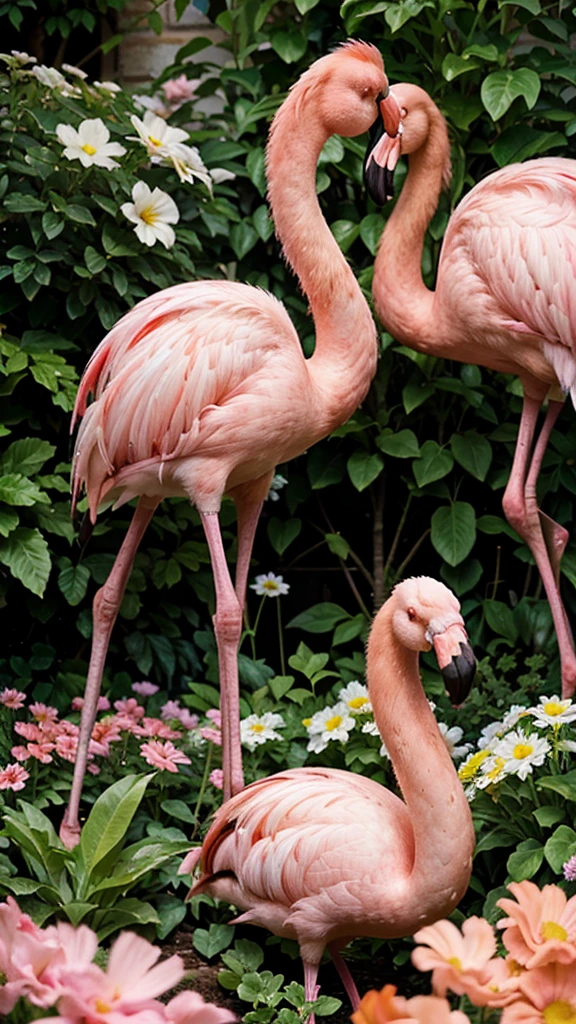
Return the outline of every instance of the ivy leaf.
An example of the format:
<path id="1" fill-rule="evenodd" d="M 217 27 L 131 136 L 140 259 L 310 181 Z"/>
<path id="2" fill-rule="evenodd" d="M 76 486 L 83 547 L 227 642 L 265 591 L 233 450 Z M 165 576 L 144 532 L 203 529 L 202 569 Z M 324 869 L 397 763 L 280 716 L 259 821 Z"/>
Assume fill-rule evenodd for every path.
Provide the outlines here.
<path id="1" fill-rule="evenodd" d="M 382 458 L 377 454 L 370 455 L 368 452 L 361 450 L 352 454 L 348 460 L 347 467 L 349 476 L 355 488 L 361 492 L 373 482 L 380 475 L 384 464 Z"/>
<path id="2" fill-rule="evenodd" d="M 504 115 L 516 98 L 523 97 L 529 110 L 533 108 L 538 98 L 541 86 L 540 77 L 535 71 L 527 68 L 512 69 L 493 72 L 484 79 L 481 88 L 481 98 L 485 108 L 495 122 Z"/>
<path id="3" fill-rule="evenodd" d="M 519 844 L 515 852 L 510 855 L 507 862 L 507 869 L 513 881 L 518 882 L 532 878 L 541 866 L 544 855 L 544 848 L 536 839 L 527 839 Z"/>
<path id="4" fill-rule="evenodd" d="M 13 576 L 22 582 L 24 586 L 38 596 L 43 597 L 51 568 L 51 562 L 48 546 L 38 529 L 17 528 L 6 539 L 0 542 L 0 561 L 9 568 Z"/>
<path id="5" fill-rule="evenodd" d="M 196 928 L 193 935 L 193 944 L 196 950 L 209 959 L 228 947 L 232 941 L 234 934 L 234 927 L 220 924 L 211 924 L 209 930 Z"/>
<path id="6" fill-rule="evenodd" d="M 449 565 L 456 566 L 467 557 L 475 543 L 476 535 L 476 518 L 474 509 L 469 503 L 459 502 L 453 502 L 449 505 L 441 507 L 434 512 L 431 521 L 431 540 L 435 549 Z"/>
<path id="7" fill-rule="evenodd" d="M 269 541 L 276 552 L 281 555 L 296 538 L 300 534 L 301 528 L 301 520 L 298 518 L 282 520 L 277 517 L 272 517 L 269 522 L 267 530 Z"/>
<path id="8" fill-rule="evenodd" d="M 421 449 L 421 457 L 412 464 L 414 476 L 419 487 L 423 487 L 428 484 L 444 477 L 451 471 L 454 461 L 453 457 L 449 451 L 439 446 L 435 441 L 429 440 L 424 443 Z"/>
<path id="9" fill-rule="evenodd" d="M 385 431 L 377 437 L 376 442 L 378 446 L 384 453 L 397 458 L 415 458 L 420 456 L 421 452 L 416 435 L 411 429 L 404 429 L 394 433 L 390 431 Z"/>

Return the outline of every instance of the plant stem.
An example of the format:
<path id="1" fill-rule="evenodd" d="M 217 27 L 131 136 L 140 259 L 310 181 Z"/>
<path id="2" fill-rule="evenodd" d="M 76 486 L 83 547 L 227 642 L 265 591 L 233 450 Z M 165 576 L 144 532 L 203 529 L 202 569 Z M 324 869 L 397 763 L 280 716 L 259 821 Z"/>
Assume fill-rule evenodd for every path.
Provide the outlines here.
<path id="1" fill-rule="evenodd" d="M 277 611 L 277 616 L 278 632 L 281 673 L 284 677 L 286 675 L 285 658 L 284 654 L 283 635 L 281 611 L 281 604 L 280 606 L 281 597 L 276 597 Z"/>
<path id="2" fill-rule="evenodd" d="M 203 798 L 206 788 L 211 764 L 213 749 L 213 744 L 209 740 L 209 746 L 206 758 L 205 767 L 197 800 L 194 810 L 194 826 L 191 838 L 191 841 L 194 840 L 198 827 L 198 817 Z"/>
<path id="3" fill-rule="evenodd" d="M 399 521 L 383 570 L 383 579 L 385 584 L 393 559 L 395 555 L 400 538 L 408 513 L 412 498 L 412 493 L 410 492 Z M 401 572 L 401 569 L 398 569 L 398 576 Z"/>
<path id="4" fill-rule="evenodd" d="M 398 568 L 396 576 L 400 577 L 403 573 L 406 567 L 414 556 L 425 539 L 429 536 L 432 529 L 428 528 L 415 543 L 404 560 Z"/>

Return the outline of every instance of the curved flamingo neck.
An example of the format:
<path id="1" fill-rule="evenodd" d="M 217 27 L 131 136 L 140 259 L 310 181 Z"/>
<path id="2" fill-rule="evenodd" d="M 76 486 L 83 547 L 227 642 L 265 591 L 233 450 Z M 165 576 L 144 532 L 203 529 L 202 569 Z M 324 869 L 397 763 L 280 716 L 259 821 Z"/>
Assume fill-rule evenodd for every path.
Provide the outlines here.
<path id="1" fill-rule="evenodd" d="M 445 173 L 450 164 L 450 149 L 445 120 L 432 100 L 428 100 L 426 113 L 429 121 L 429 131 L 425 143 L 409 157 L 409 169 L 400 196 L 383 232 L 375 263 L 373 293 L 376 310 L 381 321 L 397 340 L 406 342 L 421 351 L 432 352 L 436 326 L 433 314 L 434 292 L 429 290 L 423 281 L 421 265 L 425 233 L 436 209 Z"/>
<path id="2" fill-rule="evenodd" d="M 268 195 L 276 228 L 287 262 L 292 266 L 309 301 L 316 331 L 316 350 L 306 364 L 319 392 L 319 412 L 323 433 L 346 420 L 364 398 L 376 369 L 377 355 L 376 329 L 367 303 L 357 282 L 323 216 L 316 193 L 316 166 L 323 146 L 329 136 L 318 114 L 318 87 L 304 90 L 296 86 L 274 119 L 267 150 Z"/>
<path id="3" fill-rule="evenodd" d="M 378 615 L 368 646 L 367 678 L 375 719 L 387 748 L 412 824 L 415 852 L 413 867 L 406 886 L 406 910 L 416 921 L 421 913 L 429 921 L 448 914 L 468 887 L 474 844 L 474 833 L 469 806 L 452 760 L 424 692 L 418 668 L 418 653 L 403 646 L 394 631 L 392 621 L 396 603 L 392 597 Z"/>

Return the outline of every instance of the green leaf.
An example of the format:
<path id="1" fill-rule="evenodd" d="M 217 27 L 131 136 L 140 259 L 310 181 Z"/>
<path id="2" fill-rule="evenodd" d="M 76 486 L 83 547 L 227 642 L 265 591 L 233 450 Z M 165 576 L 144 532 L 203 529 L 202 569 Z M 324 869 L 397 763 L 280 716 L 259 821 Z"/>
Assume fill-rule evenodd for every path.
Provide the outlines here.
<path id="1" fill-rule="evenodd" d="M 195 820 L 193 813 L 188 806 L 183 800 L 175 799 L 167 799 L 160 804 L 162 809 L 171 819 L 174 818 L 190 824 L 194 824 Z"/>
<path id="2" fill-rule="evenodd" d="M 64 215 L 75 222 L 96 227 L 96 222 L 91 212 L 86 206 L 78 204 L 68 204 L 64 211 Z"/>
<path id="3" fill-rule="evenodd" d="M 475 542 L 476 536 L 476 519 L 474 509 L 470 504 L 462 502 L 454 502 L 436 510 L 431 519 L 431 538 L 433 546 L 449 565 L 456 566 L 468 556 Z"/>
<path id="4" fill-rule="evenodd" d="M 78 849 L 80 873 L 79 897 L 83 896 L 95 867 L 124 837 L 134 815 L 153 776 L 154 775 L 130 775 L 123 777 L 102 793 L 94 805 L 83 828 Z"/>
<path id="5" fill-rule="evenodd" d="M 158 916 L 160 922 L 156 930 L 158 939 L 163 940 L 185 919 L 187 912 L 186 904 L 179 898 L 167 894 L 163 894 L 156 898 L 156 908 Z"/>
<path id="6" fill-rule="evenodd" d="M 234 927 L 221 924 L 211 924 L 209 929 L 196 928 L 193 935 L 193 944 L 196 950 L 209 959 L 228 947 L 232 941 L 234 934 Z"/>
<path id="7" fill-rule="evenodd" d="M 539 825 L 544 828 L 548 828 L 560 822 L 565 817 L 565 809 L 548 805 L 536 808 L 532 812 L 533 816 L 535 817 Z"/>
<path id="8" fill-rule="evenodd" d="M 298 615 L 287 624 L 287 628 L 299 628 L 312 633 L 320 633 L 327 632 L 333 629 L 336 624 L 342 620 L 349 618 L 349 613 L 340 606 L 336 604 L 328 602 L 324 602 L 315 605 Z"/>
<path id="9" fill-rule="evenodd" d="M 7 537 L 18 525 L 19 521 L 19 517 L 18 513 L 10 511 L 9 509 L 4 509 L 0 508 L 0 536 Z"/>
<path id="10" fill-rule="evenodd" d="M 25 438 L 12 443 L 0 459 L 0 467 L 3 472 L 10 473 L 14 472 L 28 476 L 37 473 L 48 459 L 56 452 L 55 446 L 44 440 L 37 438 Z"/>
<path id="11" fill-rule="evenodd" d="M 258 148 L 251 150 L 246 160 L 246 165 L 250 178 L 262 197 L 266 195 L 266 176 L 264 151 Z"/>
<path id="12" fill-rule="evenodd" d="M 394 433 L 388 430 L 380 434 L 376 439 L 376 443 L 381 450 L 386 454 L 398 458 L 416 458 L 420 456 L 421 452 L 416 435 L 411 429 L 404 429 Z"/>
<path id="13" fill-rule="evenodd" d="M 542 8 L 541 10 L 540 0 L 499 0 L 499 6 L 518 6 L 528 11 L 535 16 L 541 14 Z"/>
<path id="14" fill-rule="evenodd" d="M 86 593 L 88 584 L 90 580 L 90 572 L 88 568 L 81 564 L 77 565 L 69 565 L 61 570 L 58 579 L 58 586 L 70 606 L 77 606 L 83 599 Z"/>
<path id="15" fill-rule="evenodd" d="M 504 115 L 516 98 L 521 97 L 525 100 L 528 109 L 532 109 L 537 101 L 541 86 L 539 75 L 534 71 L 527 68 L 521 68 L 514 70 L 509 69 L 493 72 L 484 79 L 481 88 L 481 99 L 486 109 L 495 122 Z"/>
<path id="16" fill-rule="evenodd" d="M 335 997 L 331 997 L 324 995 L 322 995 L 312 1003 L 314 1014 L 318 1016 L 330 1016 L 336 1013 L 342 1005 L 342 1001 Z"/>
<path id="17" fill-rule="evenodd" d="M 273 695 L 276 700 L 279 701 L 287 694 L 294 684 L 294 676 L 276 676 L 269 680 L 268 684 Z"/>
<path id="18" fill-rule="evenodd" d="M 346 253 L 350 246 L 356 239 L 360 232 L 360 225 L 350 220 L 337 220 L 332 223 L 330 228 L 342 252 Z"/>
<path id="19" fill-rule="evenodd" d="M 367 215 L 363 218 L 360 224 L 360 236 L 366 247 L 374 257 L 377 251 L 379 242 L 384 226 L 384 219 L 381 214 L 376 213 Z"/>
<path id="20" fill-rule="evenodd" d="M 480 65 L 477 61 L 468 59 L 461 55 L 450 53 L 444 57 L 441 69 L 443 77 L 449 82 L 463 74 L 477 69 Z"/>
<path id="21" fill-rule="evenodd" d="M 259 237 L 257 232 L 247 220 L 243 220 L 238 224 L 234 224 L 230 230 L 230 243 L 238 259 L 241 260 L 254 246 L 257 242 Z"/>
<path id="22" fill-rule="evenodd" d="M 415 478 L 419 487 L 423 487 L 428 484 L 444 477 L 451 471 L 454 461 L 450 452 L 438 445 L 436 441 L 428 440 L 422 445 L 420 458 L 413 462 L 412 467 Z"/>
<path id="23" fill-rule="evenodd" d="M 309 11 L 315 7 L 316 7 L 320 0 L 295 0 L 295 6 L 298 11 L 301 15 L 305 15 Z"/>
<path id="24" fill-rule="evenodd" d="M 463 594 L 474 588 L 479 581 L 483 572 L 483 568 L 480 562 L 476 559 L 468 559 L 455 567 L 450 566 L 445 563 L 442 566 L 440 571 L 442 578 L 446 583 L 459 597 Z"/>
<path id="25" fill-rule="evenodd" d="M 347 467 L 349 476 L 355 488 L 361 492 L 373 482 L 380 474 L 384 465 L 382 458 L 377 454 L 372 455 L 362 450 L 353 453 L 348 460 Z"/>
<path id="26" fill-rule="evenodd" d="M 313 449 L 307 463 L 307 471 L 310 484 L 314 491 L 342 481 L 346 470 L 346 457 L 340 453 L 332 454 L 326 446 L 317 445 Z"/>
<path id="27" fill-rule="evenodd" d="M 561 775 L 547 776 L 537 780 L 536 784 L 538 788 L 548 789 L 558 793 L 565 799 L 576 803 L 576 768 L 570 771 Z"/>
<path id="28" fill-rule="evenodd" d="M 566 147 L 566 136 L 558 131 L 552 132 L 540 131 L 526 124 L 518 124 L 505 129 L 492 146 L 491 152 L 499 167 L 515 162 L 526 160 L 557 147 Z"/>
<path id="29" fill-rule="evenodd" d="M 518 636 L 518 632 L 511 609 L 505 604 L 499 601 L 486 599 L 484 602 L 483 607 L 486 620 L 491 629 L 499 635 L 504 637 L 514 643 Z"/>
<path id="30" fill-rule="evenodd" d="M 272 35 L 270 40 L 273 48 L 283 61 L 288 64 L 296 62 L 304 55 L 307 45 L 307 41 L 306 36 L 297 31 L 288 32 L 286 31 L 275 31 Z"/>
<path id="31" fill-rule="evenodd" d="M 330 551 L 338 557 L 344 560 L 346 559 L 350 551 L 350 546 L 346 540 L 339 534 L 325 533 L 325 539 Z"/>
<path id="32" fill-rule="evenodd" d="M 268 537 L 273 548 L 279 555 L 283 555 L 284 552 L 300 533 L 302 524 L 300 518 L 295 518 L 286 520 L 282 520 L 277 517 L 272 517 L 268 523 L 267 531 Z"/>
<path id="33" fill-rule="evenodd" d="M 49 240 L 56 238 L 64 229 L 64 222 L 58 214 L 50 211 L 43 214 L 42 221 L 42 226 L 44 233 Z"/>
<path id="34" fill-rule="evenodd" d="M 92 246 L 87 246 L 84 251 L 84 257 L 85 263 L 89 271 L 93 274 L 99 274 L 107 265 L 107 259 Z"/>
<path id="35" fill-rule="evenodd" d="M 477 523 L 477 527 L 481 532 L 492 535 L 496 535 L 501 533 L 505 533 L 518 543 L 520 540 L 519 535 L 513 529 L 503 518 L 493 515 L 485 515 L 478 518 Z"/>
<path id="36" fill-rule="evenodd" d="M 86 915 L 92 910 L 97 908 L 98 904 L 74 900 L 64 904 L 63 909 L 74 928 L 77 928 Z"/>
<path id="37" fill-rule="evenodd" d="M 47 581 L 50 573 L 51 563 L 48 545 L 37 529 L 18 528 L 11 532 L 8 537 L 0 542 L 0 562 L 8 566 L 13 576 L 22 582 L 24 586 L 38 596 L 43 597 Z"/>
<path id="38" fill-rule="evenodd" d="M 462 434 L 453 434 L 450 441 L 452 453 L 458 463 L 480 481 L 484 481 L 492 460 L 492 449 L 488 440 L 472 429 Z"/>
<path id="39" fill-rule="evenodd" d="M 360 636 L 366 628 L 368 623 L 365 617 L 361 612 L 352 618 L 339 624 L 335 630 L 332 642 L 333 646 L 345 643 Z"/>
<path id="40" fill-rule="evenodd" d="M 544 848 L 541 843 L 534 839 L 527 839 L 519 844 L 516 851 L 510 855 L 507 861 L 507 869 L 513 881 L 518 882 L 532 878 L 541 866 L 544 856 Z"/>
<path id="41" fill-rule="evenodd" d="M 576 853 L 576 833 L 573 829 L 566 825 L 560 825 L 550 837 L 547 841 L 544 848 L 544 854 L 548 863 L 554 872 L 561 873 L 563 864 L 572 856 Z"/>
<path id="42" fill-rule="evenodd" d="M 26 213 L 42 211 L 46 210 L 46 203 L 38 199 L 37 197 L 27 193 L 19 192 L 15 192 L 4 199 L 4 206 L 7 211 L 14 213 Z"/>

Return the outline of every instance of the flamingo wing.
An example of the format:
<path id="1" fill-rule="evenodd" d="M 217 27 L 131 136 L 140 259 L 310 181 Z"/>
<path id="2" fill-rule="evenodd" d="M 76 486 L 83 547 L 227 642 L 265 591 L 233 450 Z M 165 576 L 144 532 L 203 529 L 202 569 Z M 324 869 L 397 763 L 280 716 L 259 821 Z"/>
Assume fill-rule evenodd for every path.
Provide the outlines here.
<path id="1" fill-rule="evenodd" d="M 462 286 L 467 290 L 466 310 L 474 309 L 474 295 L 481 295 L 484 301 L 477 304 L 484 317 L 483 330 L 492 322 L 497 329 L 540 338 L 540 349 L 553 368 L 564 391 L 571 390 L 576 386 L 576 161 L 559 158 L 549 158 L 506 167 L 480 182 L 457 208 L 450 222 L 444 243 L 439 271 L 439 289 L 450 306 L 450 288 Z"/>
<path id="2" fill-rule="evenodd" d="M 126 467 L 190 456 L 197 449 L 203 415 L 248 391 L 265 392 L 272 362 L 276 373 L 306 365 L 294 326 L 281 303 L 265 291 L 241 284 L 218 280 L 177 285 L 148 297 L 124 316 L 98 346 L 87 366 L 80 385 L 73 417 L 84 416 L 77 440 L 74 468 L 75 494 L 85 481 L 93 515 L 109 484 Z M 94 395 L 94 403 L 87 405 L 89 393 Z"/>

